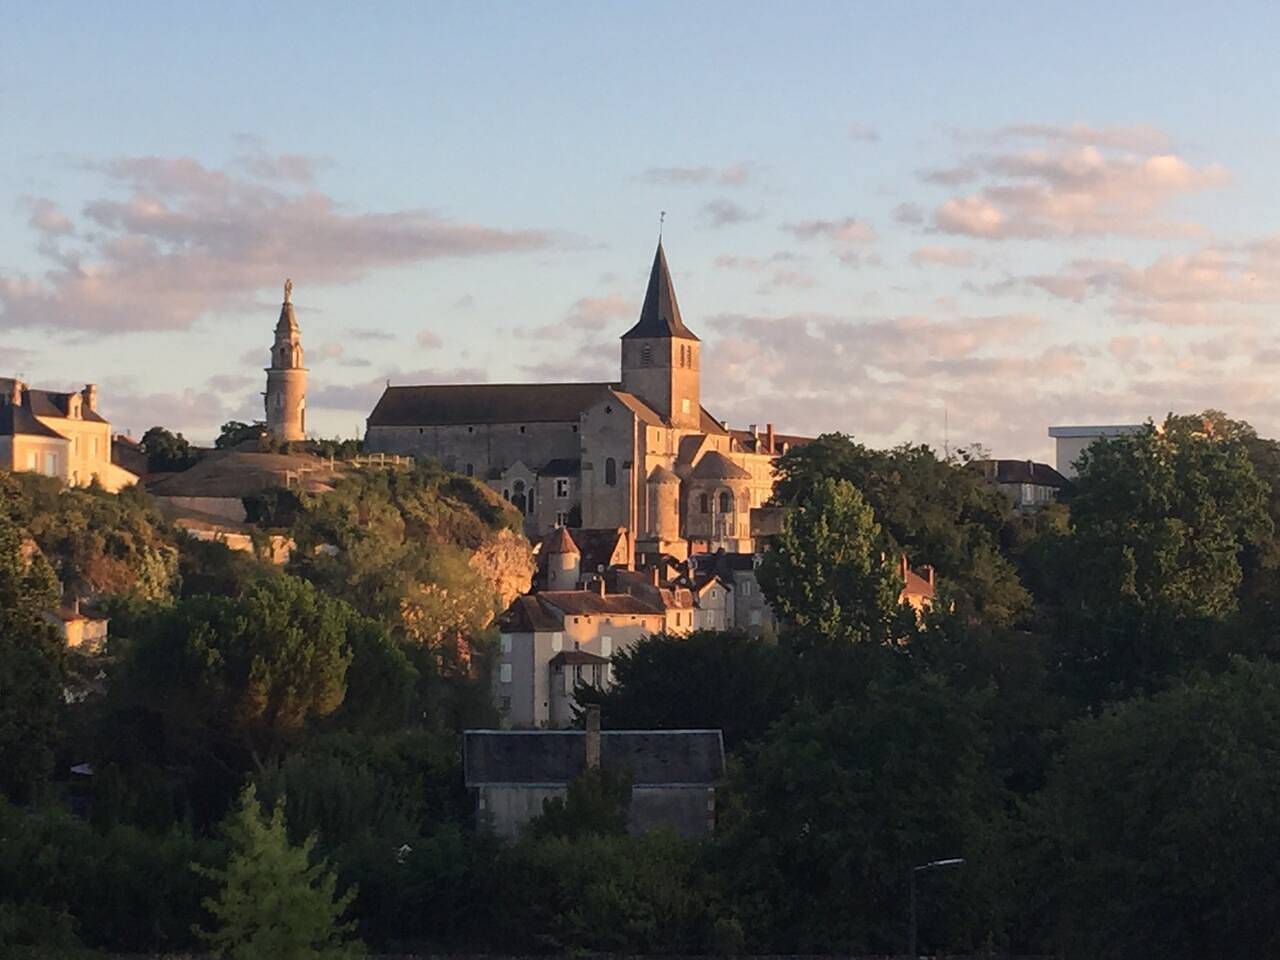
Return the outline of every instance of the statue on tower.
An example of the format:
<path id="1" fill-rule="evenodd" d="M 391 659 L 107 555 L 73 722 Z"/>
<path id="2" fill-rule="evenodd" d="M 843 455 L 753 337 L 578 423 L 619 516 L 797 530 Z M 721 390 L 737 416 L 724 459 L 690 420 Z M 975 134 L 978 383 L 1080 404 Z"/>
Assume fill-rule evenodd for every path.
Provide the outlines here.
<path id="1" fill-rule="evenodd" d="M 291 303 L 291 297 L 293 286 L 291 279 L 286 279 L 284 283 L 284 303 Z"/>

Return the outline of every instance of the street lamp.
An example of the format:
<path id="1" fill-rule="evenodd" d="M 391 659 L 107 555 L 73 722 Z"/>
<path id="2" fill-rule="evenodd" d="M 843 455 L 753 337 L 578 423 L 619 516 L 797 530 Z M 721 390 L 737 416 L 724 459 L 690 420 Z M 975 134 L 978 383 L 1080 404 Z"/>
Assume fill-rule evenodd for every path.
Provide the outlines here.
<path id="1" fill-rule="evenodd" d="M 910 920 L 908 946 L 908 956 L 914 960 L 917 956 L 917 913 L 916 874 L 926 871 L 961 865 L 965 863 L 965 858 L 947 858 L 928 862 L 912 868 L 909 875 L 909 886 Z"/>

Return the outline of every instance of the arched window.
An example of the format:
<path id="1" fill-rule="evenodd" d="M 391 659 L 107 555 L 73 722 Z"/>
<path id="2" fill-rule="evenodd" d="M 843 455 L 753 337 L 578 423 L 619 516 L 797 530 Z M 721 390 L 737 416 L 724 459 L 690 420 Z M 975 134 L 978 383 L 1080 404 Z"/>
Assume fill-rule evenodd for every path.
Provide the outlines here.
<path id="1" fill-rule="evenodd" d="M 605 484 L 609 486 L 615 486 L 617 482 L 617 477 L 616 460 L 611 457 L 606 459 L 605 464 Z"/>
<path id="2" fill-rule="evenodd" d="M 465 475 L 468 477 L 474 477 L 474 465 L 471 463 L 467 463 L 465 466 Z"/>
<path id="3" fill-rule="evenodd" d="M 704 493 L 700 495 L 700 511 L 703 513 L 708 513 L 710 509 L 709 498 L 707 494 Z"/>
<path id="4" fill-rule="evenodd" d="M 517 480 L 513 482 L 512 495 L 509 501 L 524 515 L 527 511 L 527 502 L 525 492 L 525 483 L 521 480 Z"/>
<path id="5" fill-rule="evenodd" d="M 641 349 L 641 366 L 648 366 L 652 365 L 653 358 L 652 347 L 646 343 Z"/>
<path id="6" fill-rule="evenodd" d="M 719 496 L 719 509 L 720 513 L 725 514 L 732 512 L 733 506 L 732 496 L 728 491 L 722 491 Z"/>

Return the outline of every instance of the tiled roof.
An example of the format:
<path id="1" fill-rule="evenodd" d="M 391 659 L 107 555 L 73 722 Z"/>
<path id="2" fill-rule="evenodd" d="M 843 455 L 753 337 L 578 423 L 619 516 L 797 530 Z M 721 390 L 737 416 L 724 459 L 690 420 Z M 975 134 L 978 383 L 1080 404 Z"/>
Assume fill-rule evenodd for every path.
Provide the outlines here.
<path id="1" fill-rule="evenodd" d="M 660 241 L 656 252 L 640 317 L 636 324 L 623 335 L 623 339 L 634 338 L 654 338 L 675 337 L 692 340 L 698 339 L 683 323 L 678 306 L 663 247 Z"/>
<path id="2" fill-rule="evenodd" d="M 536 596 L 525 595 L 517 597 L 497 621 L 501 632 L 514 633 L 555 632 L 562 630 L 562 624 L 554 615 L 542 607 Z"/>
<path id="3" fill-rule="evenodd" d="M 695 466 L 691 476 L 695 479 L 750 479 L 751 475 L 749 471 L 734 463 L 727 457 L 718 451 L 713 450 L 704 454 Z"/>
<path id="4" fill-rule="evenodd" d="M 568 665 L 604 665 L 609 663 L 608 659 L 585 651 L 577 650 L 563 651 L 552 657 L 549 662 L 551 666 Z"/>
<path id="5" fill-rule="evenodd" d="M 605 383 L 561 383 L 557 384 L 493 384 L 388 386 L 367 420 L 370 426 L 405 426 L 452 425 L 545 422 L 576 422 L 583 411 L 604 396 L 610 385 Z"/>
<path id="6" fill-rule="evenodd" d="M 567 615 L 659 615 L 662 611 L 630 594 L 608 594 L 602 595 L 592 590 L 577 590 L 575 591 L 545 591 L 538 594 L 540 601 L 554 607 Z"/>
<path id="7" fill-rule="evenodd" d="M 611 565 L 615 556 L 626 553 L 626 528 L 580 528 L 574 530 L 572 535 L 581 553 L 580 569 L 585 572 L 595 573 Z"/>
<path id="8" fill-rule="evenodd" d="M 36 416 L 56 418 L 66 418 L 68 414 L 68 400 L 74 394 L 27 388 L 24 392 L 26 404 Z M 90 422 L 106 423 L 105 419 L 85 405 L 81 405 L 81 419 Z"/>
<path id="9" fill-rule="evenodd" d="M 541 551 L 543 555 L 558 554 L 581 554 L 579 549 L 568 529 L 564 527 L 558 527 L 546 536 L 542 542 Z"/>
<path id="10" fill-rule="evenodd" d="M 664 465 L 658 464 L 650 471 L 647 481 L 648 483 L 667 484 L 680 484 L 680 477 Z"/>
<path id="11" fill-rule="evenodd" d="M 637 419 L 651 426 L 664 426 L 668 425 L 666 420 L 636 395 L 616 389 L 611 389 L 612 395 L 636 415 Z"/>
<path id="12" fill-rule="evenodd" d="M 702 433 L 718 436 L 728 436 L 729 432 L 722 423 L 709 413 L 705 407 L 700 407 L 700 423 L 699 428 Z"/>
<path id="13" fill-rule="evenodd" d="M 585 733 L 581 731 L 519 731 L 469 730 L 464 732 L 464 774 L 467 787 L 491 784 L 564 784 L 580 775 L 586 766 Z M 647 730 L 643 731 L 602 731 L 601 736 L 601 768 L 628 772 L 634 786 L 689 785 L 713 785 L 724 776 L 724 749 L 720 730 Z"/>
<path id="14" fill-rule="evenodd" d="M 738 448 L 746 452 L 767 453 L 767 432 L 759 432 L 755 434 L 748 430 L 742 430 L 734 429 L 729 432 Z M 773 437 L 774 447 L 773 452 L 781 455 L 784 446 L 790 448 L 807 444 L 812 442 L 812 438 L 808 437 L 775 433 Z"/>

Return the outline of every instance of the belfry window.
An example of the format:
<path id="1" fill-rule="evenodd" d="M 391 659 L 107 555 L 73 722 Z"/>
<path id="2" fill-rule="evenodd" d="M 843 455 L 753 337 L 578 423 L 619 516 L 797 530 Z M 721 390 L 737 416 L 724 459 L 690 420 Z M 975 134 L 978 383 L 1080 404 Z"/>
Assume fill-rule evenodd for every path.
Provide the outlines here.
<path id="1" fill-rule="evenodd" d="M 652 347 L 646 343 L 641 349 L 641 366 L 648 366 L 652 365 L 653 358 Z"/>
<path id="2" fill-rule="evenodd" d="M 617 475 L 616 460 L 611 457 L 606 459 L 605 464 L 605 484 L 608 486 L 615 486 L 617 482 Z"/>

